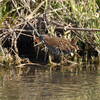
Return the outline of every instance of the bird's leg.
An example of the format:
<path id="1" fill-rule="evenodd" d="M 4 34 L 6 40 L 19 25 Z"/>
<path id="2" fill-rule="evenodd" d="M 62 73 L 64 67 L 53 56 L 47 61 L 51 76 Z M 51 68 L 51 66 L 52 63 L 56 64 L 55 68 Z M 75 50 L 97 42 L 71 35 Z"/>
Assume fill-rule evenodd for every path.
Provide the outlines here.
<path id="1" fill-rule="evenodd" d="M 51 73 L 53 69 L 54 71 L 59 64 L 53 62 L 52 60 L 52 56 L 50 54 L 49 57 L 49 61 L 50 67 L 50 71 Z"/>
<path id="2" fill-rule="evenodd" d="M 65 64 L 64 63 L 64 54 L 65 53 L 61 52 L 61 65 Z"/>
<path id="3" fill-rule="evenodd" d="M 53 63 L 52 62 L 52 58 L 50 54 L 49 55 L 49 64 Z"/>
<path id="4" fill-rule="evenodd" d="M 52 57 L 49 53 L 49 64 L 54 66 L 58 65 L 52 61 Z"/>
<path id="5" fill-rule="evenodd" d="M 48 50 L 46 46 L 44 47 L 45 51 L 45 54 L 44 61 L 46 61 Z"/>
<path id="6" fill-rule="evenodd" d="M 38 46 L 37 48 L 36 59 L 38 59 L 38 58 L 40 47 Z"/>

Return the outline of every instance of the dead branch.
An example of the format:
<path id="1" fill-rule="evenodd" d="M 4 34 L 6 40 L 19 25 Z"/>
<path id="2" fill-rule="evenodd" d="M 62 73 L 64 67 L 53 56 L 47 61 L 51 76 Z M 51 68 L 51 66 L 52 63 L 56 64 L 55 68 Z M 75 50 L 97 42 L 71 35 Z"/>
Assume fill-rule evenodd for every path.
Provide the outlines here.
<path id="1" fill-rule="evenodd" d="M 72 27 L 68 27 L 64 26 L 66 27 L 58 27 L 64 29 L 66 30 L 64 31 L 68 30 L 72 30 L 81 31 L 85 31 L 98 32 L 96 31 L 100 32 L 100 29 L 90 28 L 78 28 Z M 19 29 L 12 29 L 14 32 L 21 32 L 19 31 L 24 32 L 33 32 L 33 30 L 29 30 Z M 1 29 L 0 30 L 0 31 L 3 30 L 7 31 L 11 29 Z"/>

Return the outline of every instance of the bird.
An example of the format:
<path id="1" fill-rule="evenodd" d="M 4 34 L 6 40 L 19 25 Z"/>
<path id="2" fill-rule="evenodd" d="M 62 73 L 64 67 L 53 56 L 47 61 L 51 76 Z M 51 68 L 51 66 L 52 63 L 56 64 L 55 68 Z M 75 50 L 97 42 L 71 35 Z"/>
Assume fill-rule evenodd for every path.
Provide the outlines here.
<path id="1" fill-rule="evenodd" d="M 70 57 L 74 55 L 74 51 L 78 50 L 78 46 L 76 45 L 77 41 L 77 39 L 73 39 L 71 40 L 63 38 L 52 36 L 51 38 L 51 36 L 47 34 L 43 34 L 39 36 L 36 36 L 34 40 L 38 47 L 39 45 L 40 48 L 44 48 L 42 47 L 47 48 L 45 50 L 46 54 L 49 53 L 49 63 L 53 63 L 52 60 L 56 61 L 55 60 L 57 61 L 55 62 L 60 62 L 60 64 L 63 60 L 63 58 L 66 54 L 67 59 L 70 55 Z"/>

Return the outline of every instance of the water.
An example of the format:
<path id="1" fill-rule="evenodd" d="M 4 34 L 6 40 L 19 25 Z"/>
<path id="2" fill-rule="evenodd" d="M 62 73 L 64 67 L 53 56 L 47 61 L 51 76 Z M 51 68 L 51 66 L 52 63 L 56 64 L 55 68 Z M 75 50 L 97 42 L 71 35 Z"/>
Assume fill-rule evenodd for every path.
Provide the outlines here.
<path id="1" fill-rule="evenodd" d="M 100 100 L 100 70 L 99 70 L 95 72 L 83 72 L 78 74 L 62 72 L 56 71 L 58 72 L 52 72 L 52 73 L 48 71 L 42 70 L 36 70 L 34 73 L 34 75 L 22 76 L 17 76 L 12 70 L 9 75 L 9 72 L 4 73 L 3 70 L 0 74 L 0 100 Z M 2 73 L 4 74 L 1 74 Z"/>

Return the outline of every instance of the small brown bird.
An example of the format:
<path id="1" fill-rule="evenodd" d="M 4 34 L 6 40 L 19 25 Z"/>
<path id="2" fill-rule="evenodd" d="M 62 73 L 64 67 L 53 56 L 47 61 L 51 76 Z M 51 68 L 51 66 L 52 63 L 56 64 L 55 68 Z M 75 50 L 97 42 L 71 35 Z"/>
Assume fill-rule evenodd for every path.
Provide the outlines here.
<path id="1" fill-rule="evenodd" d="M 71 56 L 73 56 L 75 51 L 78 50 L 78 46 L 76 45 L 77 41 L 77 38 L 76 40 L 74 39 L 71 40 L 71 41 L 68 39 L 66 39 L 58 37 L 51 37 L 48 35 L 40 35 L 40 37 L 36 37 L 34 41 L 38 44 L 40 44 L 40 41 L 42 45 L 43 43 L 44 45 L 48 50 L 50 56 L 55 56 L 53 57 L 59 59 L 60 63 L 62 59 L 62 56 L 66 55 Z"/>

